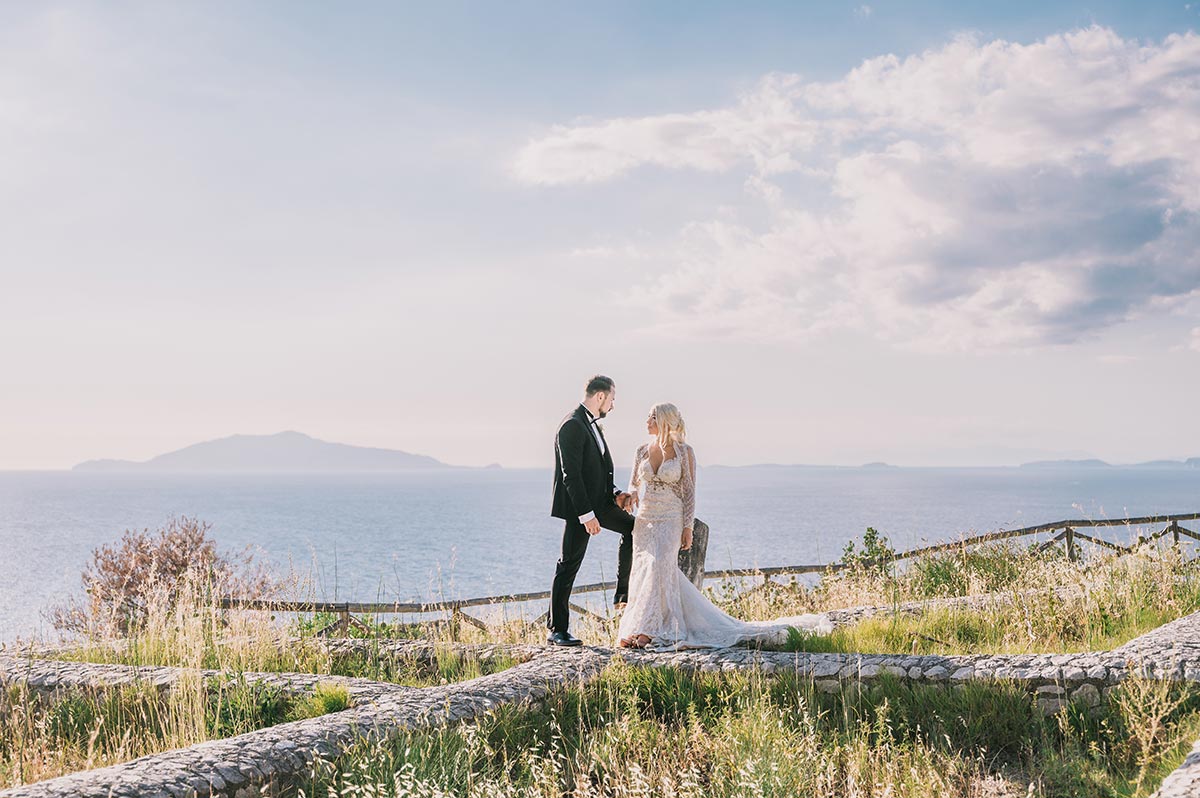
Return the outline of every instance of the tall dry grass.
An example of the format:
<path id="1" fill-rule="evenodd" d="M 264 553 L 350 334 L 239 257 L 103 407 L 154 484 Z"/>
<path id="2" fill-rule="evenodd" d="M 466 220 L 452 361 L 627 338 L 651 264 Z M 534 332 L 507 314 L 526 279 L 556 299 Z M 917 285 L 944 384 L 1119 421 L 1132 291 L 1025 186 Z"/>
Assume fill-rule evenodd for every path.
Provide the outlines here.
<path id="1" fill-rule="evenodd" d="M 1128 730 L 1147 721 L 1136 691 L 1095 715 L 1074 707 L 1056 717 L 1044 717 L 1029 694 L 1014 686 L 973 684 L 958 690 L 915 686 L 885 680 L 872 687 L 827 694 L 814 689 L 810 681 L 786 677 L 769 680 L 758 675 L 694 674 L 616 665 L 592 684 L 567 691 L 534 708 L 501 708 L 474 725 L 409 734 L 391 742 L 358 747 L 340 758 L 316 764 L 301 792 L 307 798 L 337 796 L 621 796 L 785 796 L 806 795 L 995 798 L 1002 796 L 1143 796 L 1180 759 L 1200 727 L 1198 697 L 1170 687 L 1167 711 L 1158 715 L 1158 734 L 1146 748 Z"/>
<path id="2" fill-rule="evenodd" d="M 1048 653 L 1111 649 L 1174 619 L 1200 610 L 1200 583 L 1195 562 L 1171 546 L 1145 546 L 1126 556 L 1097 556 L 1085 562 L 1072 562 L 1056 552 L 1040 553 L 1007 544 L 933 555 L 913 562 L 905 568 L 860 568 L 828 574 L 817 584 L 760 585 L 748 591 L 712 592 L 730 613 L 752 620 L 866 605 L 884 608 L 882 613 L 828 635 L 805 638 L 798 644 L 805 650 L 820 651 L 918 653 Z M 936 600 L 960 596 L 988 597 L 987 603 L 970 606 L 937 606 Z M 903 604 L 932 600 L 935 605 L 915 614 Z"/>
<path id="3" fill-rule="evenodd" d="M 77 771 L 110 765 L 146 755 L 240 734 L 290 720 L 307 718 L 346 708 L 350 701 L 344 686 L 320 685 L 310 696 L 291 697 L 278 690 L 234 676 L 206 680 L 192 673 L 164 690 L 146 683 L 109 689 L 76 689 L 64 695 L 45 696 L 19 684 L 0 690 L 0 790 Z"/>

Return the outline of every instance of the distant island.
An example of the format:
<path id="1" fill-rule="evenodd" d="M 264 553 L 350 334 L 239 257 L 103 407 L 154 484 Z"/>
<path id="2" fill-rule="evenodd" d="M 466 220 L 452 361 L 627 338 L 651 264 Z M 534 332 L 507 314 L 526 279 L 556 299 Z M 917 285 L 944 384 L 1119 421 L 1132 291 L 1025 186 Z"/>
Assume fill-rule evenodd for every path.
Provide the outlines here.
<path id="1" fill-rule="evenodd" d="M 1132 464 L 1111 464 L 1105 461 L 1097 459 L 1073 460 L 1055 460 L 1037 461 L 1021 464 L 1021 468 L 1037 469 L 1042 468 L 1130 468 L 1153 469 L 1200 469 L 1200 457 L 1193 457 L 1185 460 L 1157 460 Z"/>
<path id="2" fill-rule="evenodd" d="M 196 444 L 140 462 L 108 459 L 86 461 L 75 466 L 72 471 L 105 472 L 166 472 L 207 473 L 238 472 L 282 473 L 381 472 L 453 468 L 429 456 L 382 448 L 364 447 L 323 441 L 293 430 L 269 435 L 236 435 Z"/>
<path id="3" fill-rule="evenodd" d="M 1112 465 L 1100 459 L 1064 459 L 1062 460 L 1047 460 L 1035 461 L 1021 464 L 1019 468 L 1108 468 Z"/>
<path id="4" fill-rule="evenodd" d="M 900 466 L 882 462 L 872 462 L 856 465 L 783 464 L 769 463 L 738 465 L 715 464 L 706 467 L 710 469 L 737 469 L 779 470 L 796 469 L 821 470 L 835 469 L 844 470 L 890 470 L 920 468 L 1016 468 L 1032 470 L 1045 469 L 1125 469 L 1162 470 L 1200 469 L 1200 457 L 1194 457 L 1183 460 L 1158 460 L 1128 464 L 1114 464 L 1098 459 L 1077 459 L 1043 460 L 1023 463 L 1018 466 L 1007 465 L 993 466 Z"/>

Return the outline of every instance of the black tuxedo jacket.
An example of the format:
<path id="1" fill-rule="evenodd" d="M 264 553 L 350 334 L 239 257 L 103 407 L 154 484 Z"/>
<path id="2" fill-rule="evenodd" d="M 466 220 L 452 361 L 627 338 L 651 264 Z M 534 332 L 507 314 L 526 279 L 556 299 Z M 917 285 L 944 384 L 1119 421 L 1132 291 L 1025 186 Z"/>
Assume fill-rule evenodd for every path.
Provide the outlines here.
<path id="1" fill-rule="evenodd" d="M 611 507 L 615 508 L 614 497 L 618 493 L 614 481 L 614 468 L 610 450 L 606 443 L 603 454 L 590 425 L 590 417 L 581 404 L 560 423 L 555 440 L 555 468 L 551 515 L 566 520 L 576 520 L 590 512 L 600 515 Z"/>

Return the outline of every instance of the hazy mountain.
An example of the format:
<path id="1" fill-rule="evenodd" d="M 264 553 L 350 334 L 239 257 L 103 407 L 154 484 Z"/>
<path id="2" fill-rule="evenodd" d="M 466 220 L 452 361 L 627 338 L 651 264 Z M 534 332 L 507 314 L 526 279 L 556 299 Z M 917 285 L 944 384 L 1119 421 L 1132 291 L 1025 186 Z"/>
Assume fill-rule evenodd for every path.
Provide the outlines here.
<path id="1" fill-rule="evenodd" d="M 1019 468 L 1105 468 L 1110 467 L 1110 464 L 1102 460 L 1096 459 L 1084 459 L 1082 460 L 1041 460 L 1022 464 Z"/>
<path id="2" fill-rule="evenodd" d="M 1200 458 L 1190 458 L 1184 461 L 1163 459 L 1131 464 L 1110 464 L 1104 461 L 1095 459 L 1083 460 L 1069 460 L 1039 461 L 1023 464 L 1021 468 L 1103 468 L 1107 467 L 1151 469 L 1189 469 L 1200 468 Z"/>
<path id="3" fill-rule="evenodd" d="M 270 435 L 236 435 L 196 444 L 140 462 L 115 460 L 91 460 L 75 466 L 76 471 L 205 472 L 379 472 L 450 467 L 433 458 L 397 450 L 355 446 L 319 440 L 298 432 L 288 431 Z"/>
<path id="4" fill-rule="evenodd" d="M 1135 464 L 1131 467 L 1146 469 L 1177 469 L 1189 467 L 1186 461 L 1168 460 L 1164 459 L 1144 462 Z"/>

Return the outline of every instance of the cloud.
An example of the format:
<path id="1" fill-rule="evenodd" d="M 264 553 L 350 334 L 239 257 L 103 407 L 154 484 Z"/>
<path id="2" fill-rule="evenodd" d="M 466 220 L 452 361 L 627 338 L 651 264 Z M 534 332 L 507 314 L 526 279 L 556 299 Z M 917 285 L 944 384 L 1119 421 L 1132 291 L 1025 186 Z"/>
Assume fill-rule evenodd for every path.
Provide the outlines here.
<path id="1" fill-rule="evenodd" d="M 513 165 L 514 175 L 522 181 L 546 185 L 609 180 L 641 165 L 652 164 L 665 167 L 720 172 L 748 162 L 760 173 L 795 169 L 790 153 L 805 150 L 820 132 L 817 123 L 796 117 L 790 91 L 792 78 L 768 78 L 732 108 L 686 114 L 670 114 L 641 118 L 622 118 L 603 122 L 556 126 L 544 137 L 529 144 L 519 153 Z"/>
<path id="2" fill-rule="evenodd" d="M 859 5 L 854 12 L 856 17 L 863 19 L 867 19 L 872 16 L 873 10 L 871 6 L 867 5 Z"/>
<path id="3" fill-rule="evenodd" d="M 744 174 L 746 192 L 763 200 L 733 215 L 723 210 L 663 236 L 654 260 L 667 265 L 647 278 L 640 300 L 659 310 L 660 328 L 677 332 L 803 339 L 834 329 L 857 329 L 900 344 L 928 348 L 1021 347 L 1073 343 L 1154 310 L 1170 312 L 1200 287 L 1200 68 L 1200 36 L 1189 33 L 1146 44 L 1095 26 L 1024 44 L 960 36 L 934 50 L 902 59 L 889 55 L 871 59 L 834 82 L 806 82 L 796 75 L 770 75 L 726 109 L 563 124 L 527 144 L 516 156 L 514 172 L 519 180 L 546 186 L 655 177 L 680 169 Z"/>
<path id="4" fill-rule="evenodd" d="M 1200 352 L 1200 327 L 1196 327 L 1191 330 L 1190 347 L 1194 351 Z"/>

